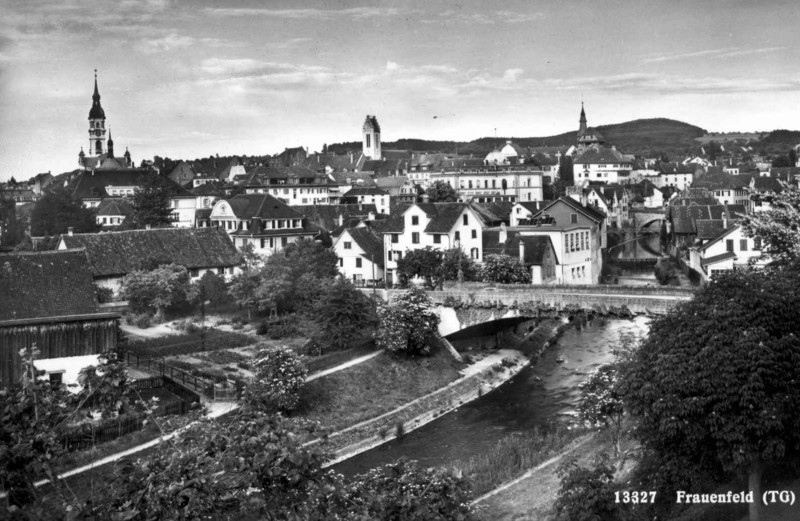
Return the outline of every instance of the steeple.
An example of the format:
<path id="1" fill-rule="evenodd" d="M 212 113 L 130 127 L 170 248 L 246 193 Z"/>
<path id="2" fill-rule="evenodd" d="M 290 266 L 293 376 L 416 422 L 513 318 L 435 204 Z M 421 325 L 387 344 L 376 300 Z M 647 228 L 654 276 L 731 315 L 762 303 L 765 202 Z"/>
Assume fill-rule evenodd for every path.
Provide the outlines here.
<path id="1" fill-rule="evenodd" d="M 100 96 L 98 88 L 97 77 L 97 71 L 95 68 L 95 73 L 94 92 L 92 98 L 93 102 L 90 110 L 89 117 L 90 120 L 96 119 L 105 120 L 105 116 L 104 111 L 100 103 Z"/>
<path id="2" fill-rule="evenodd" d="M 89 115 L 89 156 L 101 156 L 105 151 L 105 133 L 106 135 L 105 123 L 106 117 L 103 109 L 100 103 L 100 98 L 97 80 L 97 71 L 95 68 L 95 75 L 94 92 L 91 100 L 93 100 Z"/>
<path id="3" fill-rule="evenodd" d="M 107 141 L 107 157 L 113 158 L 114 157 L 113 144 L 113 140 L 111 136 L 111 133 L 110 126 L 108 132 L 109 136 L 109 137 Z"/>
<path id="4" fill-rule="evenodd" d="M 587 122 L 583 102 L 582 102 L 580 118 L 579 125 L 578 136 L 584 135 L 586 133 L 587 127 Z"/>

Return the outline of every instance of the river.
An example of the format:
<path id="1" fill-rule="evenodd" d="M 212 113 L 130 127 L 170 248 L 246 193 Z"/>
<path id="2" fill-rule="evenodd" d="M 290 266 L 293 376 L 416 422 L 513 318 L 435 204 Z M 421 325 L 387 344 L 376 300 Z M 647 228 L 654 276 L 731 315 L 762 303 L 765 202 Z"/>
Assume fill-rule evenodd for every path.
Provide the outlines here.
<path id="1" fill-rule="evenodd" d="M 578 386 L 590 371 L 613 360 L 613 349 L 619 346 L 623 337 L 643 338 L 647 331 L 649 318 L 637 317 L 632 320 L 607 320 L 597 319 L 581 328 L 569 328 L 554 347 L 550 348 L 528 368 L 496 390 L 408 434 L 401 440 L 394 440 L 336 465 L 333 468 L 347 476 L 362 472 L 406 456 L 428 466 L 442 465 L 488 451 L 505 435 L 526 431 L 554 419 L 574 415 L 579 397 Z"/>

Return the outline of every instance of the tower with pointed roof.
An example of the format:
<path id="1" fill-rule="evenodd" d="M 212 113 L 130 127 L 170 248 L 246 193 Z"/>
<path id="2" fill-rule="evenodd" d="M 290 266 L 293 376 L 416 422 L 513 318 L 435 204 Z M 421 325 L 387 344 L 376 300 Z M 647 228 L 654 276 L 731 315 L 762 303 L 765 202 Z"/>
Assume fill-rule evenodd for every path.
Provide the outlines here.
<path id="1" fill-rule="evenodd" d="M 94 92 L 92 98 L 93 102 L 89 114 L 89 156 L 98 156 L 105 153 L 105 137 L 106 133 L 105 122 L 106 119 L 104 111 L 100 103 L 100 97 L 97 80 L 97 71 L 95 68 L 95 75 Z"/>
<path id="2" fill-rule="evenodd" d="M 368 158 L 374 160 L 380 160 L 382 157 L 380 137 L 380 133 L 381 131 L 376 116 L 371 115 L 367 115 L 364 123 L 362 127 L 363 145 L 363 154 Z"/>
<path id="3" fill-rule="evenodd" d="M 577 134 L 577 144 L 579 150 L 584 150 L 590 147 L 596 147 L 603 144 L 604 142 L 602 135 L 594 129 L 587 127 L 587 120 L 584 108 L 583 101 L 582 103 L 579 124 L 579 128 Z"/>

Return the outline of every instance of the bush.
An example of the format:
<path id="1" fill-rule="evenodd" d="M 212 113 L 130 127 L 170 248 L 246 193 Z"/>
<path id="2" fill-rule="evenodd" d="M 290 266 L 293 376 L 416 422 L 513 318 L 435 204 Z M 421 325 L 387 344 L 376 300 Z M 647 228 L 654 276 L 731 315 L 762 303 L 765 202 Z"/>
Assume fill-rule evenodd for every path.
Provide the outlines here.
<path id="1" fill-rule="evenodd" d="M 194 353 L 203 351 L 207 352 L 225 350 L 252 344 L 254 340 L 248 335 L 214 329 L 210 329 L 205 332 L 204 346 L 201 350 L 201 339 L 199 334 L 183 334 L 157 338 L 151 338 L 129 342 L 127 349 L 132 352 L 143 355 L 152 356 L 173 356 Z"/>
<path id="2" fill-rule="evenodd" d="M 253 366 L 255 376 L 253 380 L 246 388 L 242 397 L 245 404 L 262 411 L 271 412 L 279 411 L 288 412 L 296 408 L 299 402 L 299 395 L 307 375 L 307 370 L 297 354 L 286 346 L 274 348 L 262 348 L 257 352 Z"/>
<path id="3" fill-rule="evenodd" d="M 268 331 L 268 327 L 266 323 L 262 322 L 257 326 L 256 330 L 256 334 L 259 335 L 265 335 Z"/>
<path id="4" fill-rule="evenodd" d="M 147 313 L 139 313 L 141 314 L 129 315 L 129 324 L 130 324 L 142 329 L 148 329 L 152 324 L 153 317 Z"/>
<path id="5" fill-rule="evenodd" d="M 107 303 L 112 301 L 114 296 L 114 291 L 110 288 L 100 286 L 96 286 L 96 290 L 99 303 Z"/>

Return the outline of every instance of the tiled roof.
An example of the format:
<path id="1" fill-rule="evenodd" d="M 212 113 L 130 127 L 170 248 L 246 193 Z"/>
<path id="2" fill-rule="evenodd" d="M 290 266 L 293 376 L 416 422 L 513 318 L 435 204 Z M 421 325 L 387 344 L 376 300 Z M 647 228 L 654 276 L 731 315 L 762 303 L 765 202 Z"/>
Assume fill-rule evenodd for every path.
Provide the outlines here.
<path id="1" fill-rule="evenodd" d="M 382 155 L 383 159 L 388 160 L 400 160 L 410 162 L 412 158 L 412 152 L 408 150 L 390 150 L 382 149 Z"/>
<path id="2" fill-rule="evenodd" d="M 383 240 L 373 231 L 366 227 L 349 228 L 347 231 L 353 239 L 365 253 L 364 257 L 368 259 L 383 267 Z"/>
<path id="3" fill-rule="evenodd" d="M 692 186 L 694 188 L 705 188 L 709 190 L 730 190 L 741 189 L 747 186 L 751 180 L 751 176 L 746 174 L 734 175 L 723 172 L 716 172 L 714 173 L 707 173 L 694 179 Z"/>
<path id="4" fill-rule="evenodd" d="M 333 177 L 335 183 L 342 185 L 367 186 L 376 186 L 375 182 L 371 174 L 366 172 L 332 172 L 329 176 Z"/>
<path id="5" fill-rule="evenodd" d="M 520 202 L 516 203 L 519 204 L 525 208 L 529 211 L 534 214 L 540 211 L 549 204 L 553 202 L 552 200 L 547 200 L 543 201 L 534 201 Z"/>
<path id="6" fill-rule="evenodd" d="M 241 194 L 227 200 L 231 207 L 235 216 L 239 219 L 244 220 L 249 220 L 253 218 L 270 219 L 297 219 L 302 218 L 302 214 L 295 209 L 271 195 L 267 194 Z"/>
<path id="7" fill-rule="evenodd" d="M 719 236 L 725 229 L 723 220 L 711 219 L 698 219 L 695 223 L 697 234 L 697 238 L 703 240 L 710 240 Z"/>
<path id="8" fill-rule="evenodd" d="M 440 167 L 450 169 L 481 168 L 485 166 L 483 158 L 477 158 L 457 157 L 455 158 L 446 158 L 442 160 Z"/>
<path id="9" fill-rule="evenodd" d="M 97 208 L 96 214 L 99 216 L 118 216 L 120 215 L 129 216 L 133 215 L 133 208 L 130 202 L 124 198 L 103 198 Z"/>
<path id="10" fill-rule="evenodd" d="M 793 181 L 795 176 L 800 176 L 800 167 L 771 167 L 770 170 L 770 176 L 776 178 L 786 181 Z"/>
<path id="11" fill-rule="evenodd" d="M 109 186 L 140 186 L 144 180 L 144 177 L 153 171 L 147 168 L 128 168 L 130 169 L 84 171 L 77 178 L 72 187 L 73 195 L 79 199 L 92 198 L 103 198 L 109 195 L 105 188 Z M 188 191 L 167 177 L 158 174 L 157 178 L 160 185 L 169 190 L 171 195 L 177 196 L 184 195 L 192 195 Z"/>
<path id="12" fill-rule="evenodd" d="M 437 169 L 441 166 L 442 162 L 445 158 L 445 154 L 441 153 L 414 153 L 410 162 L 412 167 L 420 166 L 424 166 L 430 169 Z"/>
<path id="13" fill-rule="evenodd" d="M 376 186 L 372 187 L 358 187 L 352 188 L 345 193 L 342 197 L 373 195 L 385 196 L 389 193 Z"/>
<path id="14" fill-rule="evenodd" d="M 377 214 L 377 209 L 375 204 L 371 203 L 365 203 L 361 204 L 318 205 L 302 205 L 292 207 L 307 218 L 310 222 L 323 229 L 328 231 L 332 231 L 340 226 L 339 221 L 340 215 L 343 222 L 352 219 L 362 220 L 368 218 L 370 212 Z"/>
<path id="15" fill-rule="evenodd" d="M 733 220 L 738 218 L 746 213 L 744 205 L 694 205 L 690 206 L 671 206 L 668 211 L 673 227 L 673 232 L 677 234 L 688 234 L 692 235 L 697 233 L 696 225 L 696 221 L 713 219 L 718 220 L 722 219 L 722 214 L 727 212 L 729 220 Z"/>
<path id="16" fill-rule="evenodd" d="M 408 180 L 408 176 L 388 176 L 390 177 L 375 178 L 375 183 L 378 187 L 386 189 L 394 188 L 398 188 L 404 185 Z"/>
<path id="17" fill-rule="evenodd" d="M 303 164 L 304 167 L 319 171 L 329 167 L 335 172 L 339 172 L 347 170 L 351 172 L 357 168 L 362 154 L 360 153 L 339 155 L 333 154 L 315 154 L 307 158 Z"/>
<path id="18" fill-rule="evenodd" d="M 662 162 L 656 167 L 663 174 L 669 175 L 680 174 L 694 174 L 698 167 L 694 164 L 668 163 Z"/>
<path id="19" fill-rule="evenodd" d="M 467 203 L 421 203 L 416 206 L 420 206 L 431 219 L 424 231 L 427 233 L 448 233 L 453 227 L 465 209 L 470 207 Z"/>
<path id="20" fill-rule="evenodd" d="M 270 185 L 269 180 L 280 179 L 321 179 L 326 183 L 330 180 L 327 176 L 309 168 L 302 166 L 259 166 L 247 172 L 244 183 L 250 185 Z"/>
<path id="21" fill-rule="evenodd" d="M 561 196 L 560 198 L 552 202 L 541 210 L 545 213 L 550 207 L 561 202 L 568 205 L 574 210 L 582 213 L 589 218 L 598 222 L 602 222 L 606 216 L 599 211 L 589 206 L 585 206 L 568 196 Z"/>
<path id="22" fill-rule="evenodd" d="M 754 178 L 754 189 L 761 191 L 779 193 L 783 191 L 783 187 L 781 183 L 777 178 L 769 177 L 763 177 L 759 176 Z"/>
<path id="23" fill-rule="evenodd" d="M 614 164 L 625 164 L 630 163 L 622 155 L 620 152 L 609 148 L 602 147 L 598 148 L 590 148 L 574 160 L 574 164 L 605 164 L 609 163 Z"/>
<path id="24" fill-rule="evenodd" d="M 399 171 L 406 171 L 409 167 L 408 161 L 404 159 L 384 159 L 378 160 L 367 160 L 360 166 L 359 171 L 364 172 L 374 172 L 376 176 L 387 176 Z"/>
<path id="25" fill-rule="evenodd" d="M 191 269 L 200 268 L 229 267 L 240 264 L 240 256 L 227 234 L 224 230 L 216 228 L 163 228 L 150 230 L 137 230 L 88 234 L 62 235 L 61 239 L 68 249 L 84 248 L 93 277 L 103 277 L 124 275 L 140 268 L 145 261 L 152 259 L 179 264 Z"/>
<path id="26" fill-rule="evenodd" d="M 704 251 L 708 249 L 712 246 L 718 243 L 735 230 L 741 226 L 735 222 L 729 222 L 727 228 L 723 228 L 708 242 L 699 247 L 699 251 Z"/>
<path id="27" fill-rule="evenodd" d="M 98 313 L 98 306 L 95 288 L 85 252 L 81 250 L 74 251 L 54 251 L 0 255 L 0 306 L 0 321 L 71 315 Z"/>
<path id="28" fill-rule="evenodd" d="M 710 197 L 677 197 L 671 201 L 669 205 L 676 206 L 701 206 L 716 205 L 720 204 L 716 198 Z"/>
<path id="29" fill-rule="evenodd" d="M 239 229 L 231 234 L 231 236 L 244 237 L 268 237 L 297 236 L 299 235 L 309 237 L 314 237 L 320 233 L 320 228 L 304 219 L 300 228 L 263 228 L 257 219 L 251 224 L 250 229 Z"/>
<path id="30" fill-rule="evenodd" d="M 509 223 L 511 211 L 515 203 L 507 202 L 473 203 L 471 205 L 473 209 L 477 212 L 487 226 L 496 226 L 503 222 L 507 224 Z"/>
<path id="31" fill-rule="evenodd" d="M 701 259 L 701 265 L 705 266 L 713 264 L 730 259 L 735 259 L 737 255 L 733 252 L 726 252 L 712 257 Z"/>

